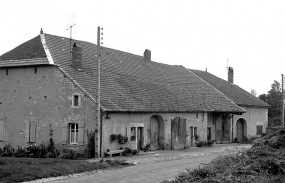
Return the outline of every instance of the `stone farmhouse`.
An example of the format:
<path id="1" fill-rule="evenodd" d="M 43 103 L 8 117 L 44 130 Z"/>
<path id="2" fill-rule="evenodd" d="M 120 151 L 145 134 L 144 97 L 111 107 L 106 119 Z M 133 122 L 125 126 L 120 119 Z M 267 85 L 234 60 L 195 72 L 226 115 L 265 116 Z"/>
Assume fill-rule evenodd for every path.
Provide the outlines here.
<path id="1" fill-rule="evenodd" d="M 247 112 L 240 115 L 235 115 L 234 113 L 231 119 L 230 129 L 226 127 L 226 124 L 216 126 L 216 142 L 225 143 L 230 141 L 234 141 L 241 142 L 250 138 L 263 135 L 261 133 L 265 133 L 268 126 L 268 109 L 270 106 L 266 103 L 249 93 L 233 83 L 234 75 L 233 68 L 229 66 L 228 71 L 228 81 L 226 81 L 213 75 L 206 71 L 190 70 L 206 82 L 208 83 L 224 94 L 226 97 L 230 99 L 236 104 L 245 110 Z M 230 131 L 230 136 L 225 135 L 225 133 L 228 134 L 227 131 Z"/>
<path id="2" fill-rule="evenodd" d="M 103 156 L 107 149 L 114 150 L 123 147 L 129 147 L 133 149 L 139 149 L 149 146 L 151 150 L 164 149 L 178 149 L 191 148 L 197 140 L 215 140 L 219 143 L 229 142 L 232 138 L 236 137 L 236 127 L 240 128 L 237 121 L 247 122 L 242 125 L 247 125 L 247 133 L 255 132 L 253 128 L 249 123 L 254 122 L 256 126 L 262 123 L 264 129 L 267 124 L 267 115 L 264 119 L 248 120 L 247 115 L 252 116 L 255 111 L 259 111 L 259 107 L 255 106 L 248 108 L 236 102 L 235 98 L 227 95 L 198 74 L 197 71 L 187 69 L 182 66 L 174 66 L 158 63 L 151 60 L 151 52 L 147 49 L 142 56 L 104 47 L 103 46 L 100 55 L 97 55 L 97 45 L 88 42 L 61 37 L 44 33 L 41 31 L 40 35 L 22 44 L 10 51 L 0 56 L 0 148 L 9 143 L 15 148 L 19 145 L 24 145 L 34 143 L 46 143 L 50 137 L 49 131 L 53 129 L 53 138 L 57 149 L 71 149 L 83 153 L 87 147 L 87 134 L 95 131 L 95 154 L 97 158 Z M 97 56 L 101 58 L 101 121 L 97 121 L 96 110 L 97 64 Z M 128 141 L 112 141 L 110 136 L 119 134 L 124 137 L 128 137 Z M 221 133 L 225 140 L 219 141 Z M 261 108 L 263 113 L 267 108 Z M 245 129 L 242 133 L 246 136 Z"/>

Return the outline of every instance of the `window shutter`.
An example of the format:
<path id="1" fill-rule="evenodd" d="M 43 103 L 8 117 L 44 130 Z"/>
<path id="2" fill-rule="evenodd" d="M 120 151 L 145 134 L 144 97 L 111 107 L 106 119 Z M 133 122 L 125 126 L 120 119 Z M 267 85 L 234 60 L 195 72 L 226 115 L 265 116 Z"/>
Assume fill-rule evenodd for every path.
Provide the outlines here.
<path id="1" fill-rule="evenodd" d="M 62 126 L 62 144 L 65 145 L 67 144 L 68 139 L 67 134 L 68 136 L 68 123 L 63 123 Z"/>
<path id="2" fill-rule="evenodd" d="M 26 130 L 25 136 L 26 134 L 25 138 L 26 136 L 26 142 L 29 142 L 29 133 L 30 135 L 29 131 L 30 133 L 29 125 L 30 127 L 29 122 L 28 120 L 25 122 Z"/>
<path id="3" fill-rule="evenodd" d="M 30 126 L 29 130 L 30 128 L 29 137 L 29 142 L 33 142 L 32 143 L 36 142 L 36 122 L 34 121 L 30 121 Z"/>
<path id="4" fill-rule="evenodd" d="M 4 141 L 4 134 L 5 130 L 4 127 L 4 123 L 3 120 L 2 122 L 0 118 L 0 141 Z"/>
<path id="5" fill-rule="evenodd" d="M 84 124 L 80 124 L 82 123 L 78 124 L 78 144 L 80 145 L 84 145 Z"/>

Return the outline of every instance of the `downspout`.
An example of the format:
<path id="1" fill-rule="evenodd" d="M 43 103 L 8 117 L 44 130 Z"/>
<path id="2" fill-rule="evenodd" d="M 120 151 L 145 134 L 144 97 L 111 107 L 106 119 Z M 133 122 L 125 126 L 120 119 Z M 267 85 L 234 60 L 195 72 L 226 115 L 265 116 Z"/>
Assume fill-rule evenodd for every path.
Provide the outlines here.
<path id="1" fill-rule="evenodd" d="M 233 119 L 234 115 L 232 113 L 232 142 L 234 142 L 233 135 Z"/>

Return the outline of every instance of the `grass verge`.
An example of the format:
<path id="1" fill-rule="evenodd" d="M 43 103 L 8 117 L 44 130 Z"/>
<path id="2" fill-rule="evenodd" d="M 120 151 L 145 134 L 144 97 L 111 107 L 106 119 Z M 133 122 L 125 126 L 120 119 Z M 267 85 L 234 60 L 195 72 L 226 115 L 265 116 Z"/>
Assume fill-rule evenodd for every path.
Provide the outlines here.
<path id="1" fill-rule="evenodd" d="M 21 158 L 5 158 L 1 157 L 0 160 L 0 182 L 7 183 L 29 181 L 44 178 L 59 176 L 63 176 L 65 175 L 85 172 L 97 170 L 120 168 L 132 165 L 123 161 L 118 160 L 110 161 L 104 161 L 100 162 L 92 163 L 82 160 L 76 160 L 54 159 L 43 159 Z"/>
<path id="2" fill-rule="evenodd" d="M 230 155 L 220 156 L 212 161 L 211 163 L 201 167 L 196 168 L 192 170 L 188 170 L 177 175 L 175 179 L 171 180 L 166 180 L 160 183 L 184 183 L 188 182 L 203 183 L 234 183 L 238 182 L 247 183 L 279 183 L 284 182 L 285 178 L 285 128 L 275 134 L 271 134 L 264 137 L 256 140 L 251 148 L 245 151 Z"/>

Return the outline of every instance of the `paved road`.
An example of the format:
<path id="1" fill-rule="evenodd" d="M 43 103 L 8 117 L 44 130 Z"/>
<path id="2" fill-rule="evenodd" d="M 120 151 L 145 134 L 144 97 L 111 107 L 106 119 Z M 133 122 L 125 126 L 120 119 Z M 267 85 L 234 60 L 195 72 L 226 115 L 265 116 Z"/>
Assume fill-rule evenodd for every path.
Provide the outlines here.
<path id="1" fill-rule="evenodd" d="M 217 144 L 212 147 L 194 148 L 183 150 L 174 151 L 168 150 L 152 152 L 148 153 L 148 155 L 144 155 L 128 157 L 120 157 L 104 158 L 107 159 L 117 159 L 126 160 L 129 162 L 137 164 L 134 166 L 113 170 L 108 170 L 91 173 L 87 174 L 57 177 L 42 179 L 29 182 L 30 183 L 41 183 L 45 182 L 52 183 L 50 182 L 59 183 L 127 183 L 134 183 L 138 182 L 143 183 L 153 183 L 160 182 L 167 179 L 171 179 L 175 177 L 179 172 L 186 171 L 186 168 L 192 169 L 200 165 L 208 163 L 213 159 L 219 155 L 223 155 L 227 154 L 236 153 L 242 150 L 247 149 L 251 147 L 251 145 L 235 144 Z M 93 162 L 98 161 L 98 159 L 92 159 L 87 161 Z"/>
<path id="2" fill-rule="evenodd" d="M 196 150 L 182 151 L 159 151 L 159 158 L 154 155 L 148 155 L 128 158 L 128 161 L 138 163 L 137 165 L 120 169 L 114 170 L 100 171 L 94 174 L 76 177 L 74 178 L 70 177 L 60 180 L 56 180 L 51 182 L 62 183 L 127 183 L 134 183 L 138 182 L 143 183 L 151 183 L 160 182 L 167 179 L 171 179 L 175 177 L 178 173 L 184 171 L 188 168 L 192 169 L 202 164 L 209 163 L 213 159 L 219 155 L 223 155 L 232 153 L 236 153 L 242 149 L 246 149 L 250 147 L 250 145 L 223 145 L 210 148 L 197 148 Z"/>

